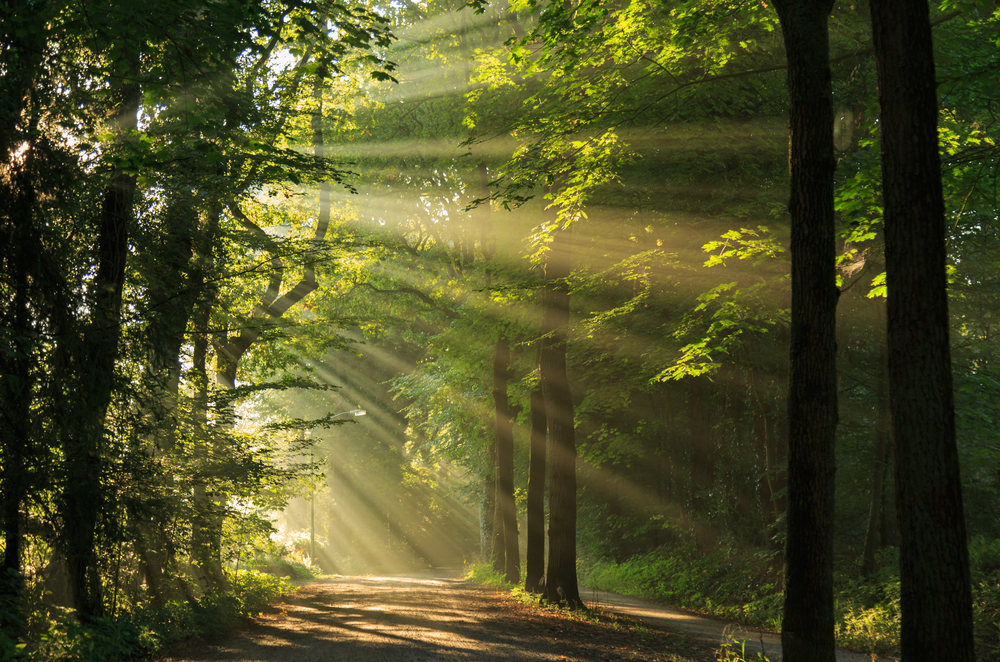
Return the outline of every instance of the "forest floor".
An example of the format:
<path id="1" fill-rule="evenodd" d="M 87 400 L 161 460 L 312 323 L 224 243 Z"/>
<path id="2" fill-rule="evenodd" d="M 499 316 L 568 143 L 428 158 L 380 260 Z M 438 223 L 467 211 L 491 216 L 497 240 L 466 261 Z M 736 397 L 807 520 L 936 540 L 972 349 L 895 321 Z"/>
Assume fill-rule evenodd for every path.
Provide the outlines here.
<path id="1" fill-rule="evenodd" d="M 299 590 L 229 635 L 188 642 L 160 659 L 164 662 L 303 662 L 339 660 L 362 662 L 408 662 L 448 660 L 505 661 L 555 660 L 584 661 L 714 662 L 723 656 L 720 639 L 728 624 L 719 621 L 715 630 L 692 631 L 676 626 L 676 622 L 642 615 L 642 621 L 628 614 L 633 607 L 613 604 L 623 597 L 605 593 L 597 594 L 599 609 L 584 616 L 526 604 L 500 591 L 462 580 L 459 572 L 435 571 L 405 575 L 342 577 L 303 585 Z M 770 646 L 767 653 L 776 661 Z"/>

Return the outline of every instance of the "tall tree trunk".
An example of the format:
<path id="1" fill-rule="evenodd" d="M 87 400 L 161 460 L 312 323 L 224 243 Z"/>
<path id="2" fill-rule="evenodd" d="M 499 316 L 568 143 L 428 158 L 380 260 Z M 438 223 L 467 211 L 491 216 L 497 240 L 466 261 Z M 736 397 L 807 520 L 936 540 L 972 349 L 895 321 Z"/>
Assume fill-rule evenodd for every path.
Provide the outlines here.
<path id="1" fill-rule="evenodd" d="M 192 309 L 192 301 L 189 276 L 191 258 L 197 219 L 194 196 L 191 191 L 176 191 L 168 202 L 164 216 L 162 237 L 141 249 L 140 266 L 150 284 L 149 297 L 152 305 L 148 313 L 149 322 L 146 341 L 148 347 L 145 416 L 150 428 L 147 452 L 153 458 L 163 457 L 173 449 L 177 423 L 176 418 L 181 370 L 180 355 Z M 163 604 L 176 593 L 169 584 L 172 544 L 157 521 L 164 516 L 164 512 L 140 513 L 133 512 L 139 533 L 136 543 L 150 597 L 157 604 Z M 172 481 L 168 475 L 157 488 L 170 490 Z"/>
<path id="2" fill-rule="evenodd" d="M 832 0 L 775 0 L 782 28 L 788 64 L 787 82 L 790 100 L 790 137 L 792 300 L 788 414 L 789 428 L 788 495 L 784 613 L 781 639 L 786 662 L 832 662 L 835 658 L 833 580 L 834 443 L 837 418 L 835 315 L 838 293 L 835 283 L 835 243 L 832 175 L 835 169 L 828 34 L 828 17 L 833 5 Z"/>
<path id="3" fill-rule="evenodd" d="M 938 660 L 966 661 L 975 659 L 970 574 L 956 437 L 950 352 L 944 208 L 938 143 L 936 87 L 928 3 L 915 0 L 872 0 L 871 7 L 879 95 L 883 177 L 890 395 L 895 450 L 896 499 L 900 533 L 901 651 L 907 662 Z"/>
<path id="4" fill-rule="evenodd" d="M 546 598 L 552 602 L 566 601 L 570 606 L 581 606 L 576 571 L 576 453 L 573 406 L 566 365 L 569 316 L 569 287 L 566 279 L 570 274 L 570 230 L 558 228 L 554 233 L 544 269 L 545 286 L 542 293 L 542 334 L 551 336 L 551 342 L 542 346 L 540 362 L 540 376 L 547 418 L 550 466 L 549 506 L 550 510 L 548 567 L 546 578 Z"/>
<path id="5" fill-rule="evenodd" d="M 191 525 L 191 553 L 197 582 L 200 586 L 218 590 L 226 585 L 221 562 L 221 531 L 223 520 L 214 501 L 214 497 L 204 484 L 193 486 L 192 494 L 193 510 Z M 209 343 L 208 330 L 212 301 L 203 301 L 197 306 L 194 314 L 195 336 L 193 340 L 192 371 L 195 394 L 194 410 L 201 423 L 206 423 L 209 389 L 207 358 Z M 207 454 L 207 450 L 214 441 L 206 436 L 198 441 L 200 453 Z"/>
<path id="6" fill-rule="evenodd" d="M 11 296 L 0 304 L 0 323 L 10 333 L 7 351 L 0 353 L 0 372 L 6 376 L 0 383 L 0 522 L 4 537 L 3 576 L 0 580 L 0 600 L 9 599 L 11 605 L 19 605 L 21 553 L 20 511 L 28 486 L 24 465 L 28 450 L 30 412 L 33 386 L 29 359 L 34 353 L 29 339 L 33 334 L 30 300 L 31 263 L 37 260 L 38 242 L 33 240 L 37 191 L 33 183 L 34 147 L 30 127 L 22 126 L 39 66 L 45 51 L 45 29 L 15 29 L 22 20 L 26 26 L 34 23 L 46 8 L 45 3 L 21 2 L 0 8 L 0 37 L 5 47 L 0 59 L 4 72 L 0 84 L 0 162 L 8 165 L 0 183 L 0 271 Z M 19 623 L 7 622 L 13 615 L 5 611 L 0 617 L 0 630 L 16 638 Z M 12 157 L 14 150 L 27 141 L 19 168 Z"/>
<path id="7" fill-rule="evenodd" d="M 104 190 L 97 243 L 96 273 L 87 294 L 91 317 L 83 332 L 82 342 L 76 346 L 74 363 L 79 367 L 75 377 L 77 389 L 70 404 L 72 428 L 66 432 L 63 444 L 65 475 L 59 502 L 63 551 L 66 555 L 71 597 L 80 617 L 86 619 L 103 615 L 103 600 L 97 566 L 96 534 L 99 518 L 104 511 L 105 495 L 103 487 L 105 422 L 114 389 L 115 371 L 120 336 L 121 312 L 130 235 L 134 222 L 135 176 L 121 172 L 112 176 Z M 139 84 L 124 81 L 113 90 L 114 109 L 111 120 L 113 131 L 126 141 L 128 133 L 136 130 L 140 93 Z M 133 81 L 139 68 L 139 52 L 126 52 L 119 80 Z"/>
<path id="8" fill-rule="evenodd" d="M 207 425 L 209 393 L 208 353 L 210 342 L 210 322 L 215 297 L 206 286 L 214 270 L 214 251 L 223 207 L 216 198 L 209 202 L 203 218 L 203 222 L 194 242 L 195 256 L 192 266 L 191 285 L 200 292 L 200 300 L 193 306 L 192 317 L 193 327 L 191 380 L 194 387 L 193 410 L 196 422 L 203 427 L 197 443 L 196 452 L 207 455 L 211 446 L 218 442 L 213 439 Z M 202 586 L 218 589 L 226 586 L 221 560 L 221 541 L 223 518 L 212 494 L 204 485 L 195 485 L 192 489 L 191 553 L 195 570 L 196 581 Z"/>
<path id="9" fill-rule="evenodd" d="M 494 480 L 492 485 L 493 493 L 492 501 L 493 505 L 492 519 L 491 556 L 492 566 L 495 572 L 501 575 L 506 575 L 506 554 L 505 535 L 503 519 L 503 506 L 501 496 L 499 469 L 496 458 L 498 454 L 494 453 Z"/>
<path id="10" fill-rule="evenodd" d="M 540 592 L 542 579 L 544 575 L 544 538 L 545 532 L 544 499 L 546 460 L 546 415 L 544 398 L 540 387 L 532 390 L 530 396 L 530 431 L 527 500 L 527 545 L 525 561 L 525 590 L 531 593 Z"/>
<path id="11" fill-rule="evenodd" d="M 489 480 L 484 480 L 483 487 L 483 501 L 481 515 L 481 533 L 483 544 L 484 561 L 488 559 L 491 565 L 498 573 L 502 573 L 503 569 L 498 563 L 494 553 L 497 546 L 495 539 L 496 535 L 496 471 L 495 450 L 492 444 L 490 449 L 489 458 L 489 465 L 492 475 Z"/>
<path id="12" fill-rule="evenodd" d="M 22 629 L 20 614 L 23 581 L 21 575 L 22 536 L 21 525 L 21 509 L 30 488 L 31 475 L 27 471 L 26 463 L 33 453 L 31 446 L 31 409 L 35 387 L 32 366 L 36 353 L 34 319 L 40 308 L 37 301 L 32 301 L 32 282 L 36 280 L 32 266 L 43 248 L 35 237 L 35 208 L 37 193 L 32 180 L 34 149 L 30 147 L 25 152 L 20 169 L 12 169 L 0 190 L 0 265 L 10 298 L 0 303 L 0 325 L 5 328 L 4 351 L 0 353 L 0 451 L 0 524 L 3 530 L 4 552 L 0 583 L 0 631 L 17 641 Z"/>
<path id="13" fill-rule="evenodd" d="M 493 394 L 495 406 L 495 439 L 497 454 L 497 498 L 500 508 L 503 536 L 504 570 L 505 580 L 513 584 L 520 582 L 520 569 L 515 499 L 514 493 L 513 458 L 514 453 L 513 432 L 507 390 L 507 382 L 510 359 L 509 340 L 503 335 L 496 343 L 493 366 Z"/>

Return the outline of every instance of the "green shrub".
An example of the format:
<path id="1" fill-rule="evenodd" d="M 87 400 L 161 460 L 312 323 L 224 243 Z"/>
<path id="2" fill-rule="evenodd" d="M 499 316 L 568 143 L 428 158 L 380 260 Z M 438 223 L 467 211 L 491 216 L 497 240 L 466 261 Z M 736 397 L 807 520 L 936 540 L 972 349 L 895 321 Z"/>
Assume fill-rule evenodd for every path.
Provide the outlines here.
<path id="1" fill-rule="evenodd" d="M 476 583 L 493 588 L 502 589 L 508 589 L 512 587 L 506 581 L 503 574 L 499 573 L 489 564 L 481 564 L 472 566 L 468 569 L 465 578 Z"/>
<path id="2" fill-rule="evenodd" d="M 27 645 L 16 643 L 0 635 L 0 659 L 39 662 L 82 660 L 90 662 L 118 662 L 155 656 L 171 645 L 183 639 L 225 632 L 239 623 L 240 619 L 256 614 L 271 601 L 283 594 L 290 593 L 294 588 L 288 580 L 270 575 L 250 571 L 240 573 L 233 581 L 229 592 L 170 602 L 162 607 L 147 606 L 117 619 L 100 618 L 83 625 L 75 619 L 68 610 L 56 610 L 48 618 L 46 631 L 30 637 Z"/>
<path id="3" fill-rule="evenodd" d="M 578 570 L 582 583 L 592 587 L 659 601 L 754 625 L 773 628 L 780 624 L 781 599 L 780 590 L 780 574 L 774 569 L 770 556 L 764 553 L 742 551 L 735 547 L 724 547 L 707 554 L 698 554 L 693 545 L 684 544 L 669 548 L 663 548 L 620 562 L 604 560 L 582 563 Z"/>

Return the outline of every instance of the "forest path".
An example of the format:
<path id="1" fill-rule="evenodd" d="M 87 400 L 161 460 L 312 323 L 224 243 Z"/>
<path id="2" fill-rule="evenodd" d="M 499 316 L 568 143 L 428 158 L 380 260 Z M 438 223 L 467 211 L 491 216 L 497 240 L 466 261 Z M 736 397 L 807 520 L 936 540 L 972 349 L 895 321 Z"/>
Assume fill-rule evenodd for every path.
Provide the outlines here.
<path id="1" fill-rule="evenodd" d="M 632 598 L 604 592 L 581 591 L 583 599 L 604 610 L 638 618 L 651 626 L 647 633 L 568 619 L 556 612 L 529 608 L 496 591 L 461 579 L 461 570 L 437 570 L 404 575 L 344 577 L 309 583 L 240 630 L 229 635 L 190 642 L 162 658 L 160 662 L 331 662 L 402 662 L 466 660 L 501 662 L 546 660 L 595 661 L 642 660 L 652 662 L 679 660 L 700 662 L 718 659 L 714 652 L 733 625 Z M 776 635 L 765 633 L 766 653 L 773 662 L 780 660 Z M 749 635 L 747 652 L 755 642 L 759 650 L 756 631 Z M 866 655 L 837 659 L 868 662 Z"/>
<path id="2" fill-rule="evenodd" d="M 731 640 L 744 643 L 747 655 L 750 660 L 759 652 L 763 652 L 771 662 L 780 662 L 782 658 L 780 634 L 747 627 L 728 621 L 718 620 L 690 612 L 633 597 L 580 586 L 581 599 L 590 607 L 630 616 L 672 632 L 705 640 L 717 642 Z M 836 662 L 872 662 L 871 655 L 838 649 Z M 879 662 L 893 662 L 891 658 L 879 658 Z"/>

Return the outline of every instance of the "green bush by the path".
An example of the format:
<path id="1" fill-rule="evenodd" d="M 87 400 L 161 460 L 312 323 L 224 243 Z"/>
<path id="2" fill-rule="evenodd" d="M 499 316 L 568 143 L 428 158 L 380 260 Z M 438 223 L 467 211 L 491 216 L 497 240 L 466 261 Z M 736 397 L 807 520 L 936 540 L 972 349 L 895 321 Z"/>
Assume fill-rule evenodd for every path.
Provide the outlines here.
<path id="1" fill-rule="evenodd" d="M 82 625 L 67 611 L 50 612 L 46 615 L 32 614 L 33 626 L 26 639 L 27 643 L 17 644 L 0 634 L 0 659 L 33 662 L 76 660 L 91 662 L 118 662 L 144 659 L 154 656 L 180 640 L 223 632 L 235 625 L 243 618 L 257 614 L 272 600 L 295 589 L 289 580 L 255 572 L 240 572 L 232 582 L 231 591 L 221 594 L 170 602 L 162 607 L 144 606 L 116 619 L 104 618 Z"/>
<path id="2" fill-rule="evenodd" d="M 769 554 L 724 547 L 708 553 L 698 553 L 692 545 L 682 545 L 637 556 L 620 563 L 606 560 L 579 563 L 579 582 L 590 587 L 654 600 L 754 626 L 780 630 L 782 603 L 782 572 Z M 891 655 L 899 652 L 899 580 L 896 550 L 891 548 L 879 553 L 877 571 L 870 577 L 862 577 L 854 567 L 848 572 L 838 572 L 835 578 L 837 624 L 836 633 L 839 645 L 868 653 Z M 980 660 L 1000 660 L 1000 541 L 973 538 L 969 545 L 972 573 L 977 642 Z M 582 595 L 585 601 L 594 599 L 589 595 Z"/>
<path id="3" fill-rule="evenodd" d="M 772 558 L 762 553 L 751 553 L 725 548 L 699 555 L 693 546 L 684 545 L 670 549 L 664 548 L 631 558 L 621 563 L 606 560 L 579 563 L 579 582 L 591 588 L 621 593 L 657 601 L 761 627 L 776 629 L 780 626 L 781 602 L 781 574 Z M 582 594 L 585 601 L 594 597 Z"/>

